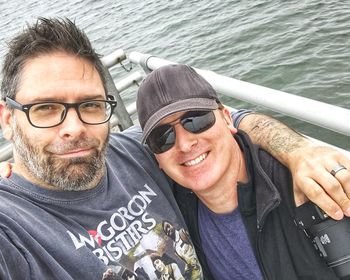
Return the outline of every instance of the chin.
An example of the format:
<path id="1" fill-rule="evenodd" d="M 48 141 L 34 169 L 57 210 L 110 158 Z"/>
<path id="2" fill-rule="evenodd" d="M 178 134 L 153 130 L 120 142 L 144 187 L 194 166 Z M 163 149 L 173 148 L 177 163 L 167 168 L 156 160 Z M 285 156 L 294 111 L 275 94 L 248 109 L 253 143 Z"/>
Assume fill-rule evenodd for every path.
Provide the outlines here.
<path id="1" fill-rule="evenodd" d="M 204 175 L 201 171 L 201 173 L 195 176 L 187 176 L 182 178 L 184 178 L 183 182 L 186 187 L 195 191 L 205 190 L 211 188 L 217 182 L 218 182 L 217 178 L 214 178 L 212 174 L 204 173 Z M 211 173 L 212 173 L 212 169 L 211 172 L 209 171 Z"/>
<path id="2" fill-rule="evenodd" d="M 185 183 L 181 186 L 185 186 L 183 187 L 190 189 L 195 192 L 200 192 L 210 188 L 212 186 L 206 182 L 202 182 L 198 183 L 198 182 L 195 184 L 192 182 L 188 184 Z"/>

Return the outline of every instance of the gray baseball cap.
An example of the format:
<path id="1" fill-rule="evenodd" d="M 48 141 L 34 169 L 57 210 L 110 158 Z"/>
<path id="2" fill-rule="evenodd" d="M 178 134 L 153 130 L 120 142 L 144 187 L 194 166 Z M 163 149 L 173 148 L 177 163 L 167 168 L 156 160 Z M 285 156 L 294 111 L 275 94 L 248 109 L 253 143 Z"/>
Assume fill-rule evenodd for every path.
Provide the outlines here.
<path id="1" fill-rule="evenodd" d="M 191 67 L 183 64 L 176 64 L 160 67 L 152 72 L 144 79 L 139 88 L 137 98 L 137 108 L 139 121 L 143 132 L 142 143 L 144 143 L 151 132 L 164 118 L 178 112 L 192 110 L 197 111 L 214 110 L 219 107 L 220 102 L 216 93 L 212 86 Z"/>

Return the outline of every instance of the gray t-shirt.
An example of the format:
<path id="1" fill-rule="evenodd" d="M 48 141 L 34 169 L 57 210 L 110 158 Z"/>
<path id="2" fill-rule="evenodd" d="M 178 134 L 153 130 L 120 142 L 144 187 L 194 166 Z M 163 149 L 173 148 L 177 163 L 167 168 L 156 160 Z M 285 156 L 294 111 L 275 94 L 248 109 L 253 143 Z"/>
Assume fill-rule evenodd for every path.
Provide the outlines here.
<path id="1" fill-rule="evenodd" d="M 188 232 L 171 192 L 171 184 L 159 169 L 153 158 L 135 139 L 140 137 L 140 129 L 130 129 L 126 133 L 112 134 L 107 152 L 106 173 L 99 184 L 93 189 L 79 192 L 53 191 L 41 188 L 14 174 L 9 178 L 0 180 L 0 279 L 49 279 L 100 280 L 107 268 L 112 268 L 118 276 L 114 279 L 158 279 L 161 273 L 152 260 L 156 255 L 166 265 L 178 266 L 183 279 L 202 279 L 201 273 L 195 253 L 190 260 L 188 253 L 194 247 L 186 234 L 181 235 L 182 246 L 186 246 L 187 258 L 181 255 L 176 248 L 178 240 L 173 239 L 174 235 L 166 235 L 163 224 L 171 225 L 178 232 Z"/>

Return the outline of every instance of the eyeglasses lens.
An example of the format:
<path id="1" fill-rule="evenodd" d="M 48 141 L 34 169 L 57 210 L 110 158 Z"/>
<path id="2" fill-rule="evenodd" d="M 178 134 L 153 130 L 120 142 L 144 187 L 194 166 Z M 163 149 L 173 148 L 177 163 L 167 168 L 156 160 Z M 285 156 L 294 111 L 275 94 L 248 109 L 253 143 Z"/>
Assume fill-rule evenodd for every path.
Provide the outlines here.
<path id="1" fill-rule="evenodd" d="M 65 109 L 64 105 L 57 103 L 41 103 L 35 105 L 30 108 L 29 113 L 29 117 L 31 122 L 35 125 L 41 127 L 51 126 L 61 122 L 61 121 L 64 117 L 65 113 Z"/>
<path id="2" fill-rule="evenodd" d="M 60 124 L 67 114 L 65 105 L 58 103 L 41 103 L 31 106 L 29 112 L 29 116 L 30 120 L 35 126 L 42 127 L 49 127 L 54 126 Z M 84 123 L 89 124 L 99 124 L 104 122 L 110 118 L 112 111 L 111 105 L 108 102 L 95 100 L 93 101 L 87 101 L 79 104 L 78 108 L 79 116 Z"/>
<path id="3" fill-rule="evenodd" d="M 111 111 L 111 107 L 109 103 L 102 101 L 89 101 L 91 102 L 86 102 L 82 103 L 79 107 L 79 112 L 82 119 L 85 123 L 91 123 L 89 124 L 99 123 L 103 122 L 110 117 Z"/>

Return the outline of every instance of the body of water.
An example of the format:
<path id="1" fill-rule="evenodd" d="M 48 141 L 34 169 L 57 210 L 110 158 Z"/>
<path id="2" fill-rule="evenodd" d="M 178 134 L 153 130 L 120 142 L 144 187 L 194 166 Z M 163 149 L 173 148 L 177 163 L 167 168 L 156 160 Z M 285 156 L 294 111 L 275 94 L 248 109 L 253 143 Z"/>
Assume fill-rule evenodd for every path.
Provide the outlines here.
<path id="1" fill-rule="evenodd" d="M 315 0 L 293 1 L 266 0 L 262 1 L 184 0 L 161 1 L 103 0 L 78 0 L 46 1 L 42 0 L 14 1 L 0 0 L 0 63 L 3 56 L 7 41 L 24 27 L 26 22 L 33 23 L 38 16 L 53 17 L 69 17 L 85 30 L 98 52 L 105 55 L 119 48 L 123 48 L 126 52 L 137 51 L 148 53 L 175 61 L 190 64 L 195 67 L 212 70 L 228 76 L 350 109 L 350 2 L 343 0 L 331 0 L 325 1 Z M 249 108 L 269 113 L 279 118 L 306 134 L 332 143 L 350 150 L 350 142 L 348 137 L 330 132 L 240 101 L 224 99 L 225 103 L 236 108 Z M 136 89 L 123 93 L 123 98 L 127 102 L 134 97 Z M 122 74 L 122 70 L 118 67 L 112 73 L 115 78 Z"/>

